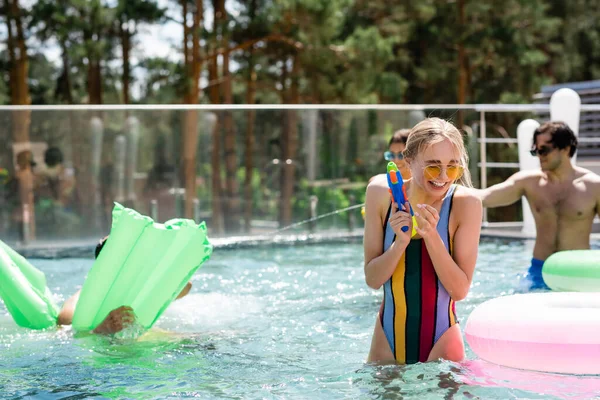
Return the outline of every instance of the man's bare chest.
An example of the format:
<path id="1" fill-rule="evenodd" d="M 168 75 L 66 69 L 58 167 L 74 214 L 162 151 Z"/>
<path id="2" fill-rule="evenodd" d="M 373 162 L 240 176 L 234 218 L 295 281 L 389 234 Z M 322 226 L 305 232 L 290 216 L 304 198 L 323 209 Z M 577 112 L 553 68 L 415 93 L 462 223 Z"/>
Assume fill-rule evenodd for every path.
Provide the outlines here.
<path id="1" fill-rule="evenodd" d="M 533 213 L 542 216 L 576 219 L 586 219 L 595 214 L 596 203 L 595 198 L 584 183 L 573 182 L 558 184 L 544 182 L 531 188 L 527 192 L 527 196 Z"/>

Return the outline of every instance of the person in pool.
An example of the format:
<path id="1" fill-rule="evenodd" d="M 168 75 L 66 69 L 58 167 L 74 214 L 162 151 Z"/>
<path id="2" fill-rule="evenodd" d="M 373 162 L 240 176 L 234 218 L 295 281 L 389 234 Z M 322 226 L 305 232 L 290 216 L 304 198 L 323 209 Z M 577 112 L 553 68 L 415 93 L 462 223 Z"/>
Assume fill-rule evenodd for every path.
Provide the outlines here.
<path id="1" fill-rule="evenodd" d="M 409 129 L 400 129 L 393 134 L 388 143 L 388 150 L 383 153 L 384 159 L 387 161 L 394 161 L 404 180 L 410 178 L 410 170 L 405 162 L 403 152 L 404 152 L 410 131 Z M 377 175 L 370 178 L 369 183 L 379 176 Z"/>
<path id="2" fill-rule="evenodd" d="M 128 306 L 121 306 L 111 311 L 99 326 L 93 330 L 93 333 L 102 334 L 113 334 L 119 332 L 127 327 L 132 325 L 135 320 L 135 315 L 133 309 Z M 81 290 L 80 289 L 68 299 L 64 303 L 62 308 L 59 313 L 57 320 L 57 325 L 71 325 Z M 99 242 L 95 249 L 95 258 L 97 259 L 108 238 L 108 235 Z M 192 285 L 189 281 L 179 294 L 176 299 L 179 299 L 186 296 L 190 290 Z"/>
<path id="3" fill-rule="evenodd" d="M 403 153 L 406 149 L 406 145 L 410 131 L 409 129 L 400 129 L 394 133 L 389 142 L 388 147 L 388 151 L 384 152 L 384 159 L 387 161 L 392 161 L 395 163 L 403 178 L 404 179 L 408 179 L 411 177 L 411 173 L 406 162 L 405 162 Z"/>
<path id="4" fill-rule="evenodd" d="M 405 149 L 410 129 L 400 129 L 393 134 L 388 144 L 388 150 L 384 152 L 384 159 L 387 161 L 394 161 L 404 180 L 410 178 L 410 171 L 404 159 L 403 153 Z M 365 219 L 365 205 L 361 209 L 361 214 Z M 369 179 L 368 183 L 370 183 L 380 175 L 376 175 Z M 386 174 L 381 174 L 381 176 L 386 176 Z"/>
<path id="5" fill-rule="evenodd" d="M 438 118 L 428 118 L 416 125 L 410 132 L 403 156 L 412 177 L 405 182 L 408 201 L 404 204 L 391 203 L 386 176 L 379 176 L 368 185 L 366 193 L 366 213 L 364 237 L 364 272 L 367 285 L 375 290 L 384 287 L 384 296 L 375 326 L 367 362 L 394 362 L 405 364 L 443 359 L 460 362 L 465 356 L 464 345 L 455 310 L 455 302 L 464 299 L 469 291 L 477 259 L 482 213 L 481 200 L 472 192 L 470 176 L 467 168 L 468 158 L 460 131 L 449 122 Z M 411 206 L 417 222 L 415 237 L 411 237 L 412 229 Z"/>
<path id="6" fill-rule="evenodd" d="M 543 280 L 542 269 L 544 261 L 555 252 L 569 250 L 589 249 L 594 216 L 600 215 L 600 176 L 586 169 L 572 165 L 571 160 L 577 149 L 578 142 L 576 136 L 566 123 L 555 121 L 542 124 L 534 131 L 531 155 L 539 158 L 541 170 L 519 171 L 503 182 L 484 189 L 475 191 L 482 201 L 484 207 L 498 207 L 513 204 L 524 196 L 530 204 L 537 231 L 532 260 L 527 275 L 529 289 L 548 289 Z"/>

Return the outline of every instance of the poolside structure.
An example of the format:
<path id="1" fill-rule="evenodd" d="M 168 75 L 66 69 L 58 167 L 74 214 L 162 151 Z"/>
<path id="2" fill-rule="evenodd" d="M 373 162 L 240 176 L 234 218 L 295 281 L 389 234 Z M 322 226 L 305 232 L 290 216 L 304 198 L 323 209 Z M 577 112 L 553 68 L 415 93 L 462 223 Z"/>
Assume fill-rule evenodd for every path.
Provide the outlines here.
<path id="1" fill-rule="evenodd" d="M 583 108 L 580 115 L 579 124 L 579 144 L 577 154 L 577 164 L 600 174 L 600 110 L 591 110 Z M 541 89 L 540 93 L 536 94 L 533 99 L 535 104 L 549 104 L 552 94 L 558 90 L 568 88 L 577 93 L 581 100 L 582 105 L 600 104 L 600 80 L 592 80 L 594 81 L 574 82 L 544 86 Z M 550 119 L 550 113 L 546 110 L 537 112 L 539 122 L 544 122 Z"/>

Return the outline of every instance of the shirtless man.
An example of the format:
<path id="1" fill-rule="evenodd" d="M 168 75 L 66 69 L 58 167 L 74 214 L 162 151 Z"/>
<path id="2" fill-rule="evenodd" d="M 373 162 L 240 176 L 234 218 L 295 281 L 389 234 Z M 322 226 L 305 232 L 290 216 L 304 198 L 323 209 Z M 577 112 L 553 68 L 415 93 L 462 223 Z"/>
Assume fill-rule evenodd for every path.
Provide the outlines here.
<path id="1" fill-rule="evenodd" d="M 564 122 L 549 122 L 541 125 L 534 133 L 531 154 L 539 157 L 541 170 L 518 172 L 502 183 L 477 191 L 485 207 L 493 208 L 513 204 L 523 196 L 529 201 L 536 226 L 537 233 L 532 262 L 527 275 L 531 281 L 531 288 L 547 288 L 543 280 L 541 272 L 544 261 L 555 252 L 566 250 L 589 249 L 593 220 L 600 211 L 600 177 L 589 170 L 572 165 L 571 159 L 577 148 L 577 139 L 572 130 Z"/>
<path id="2" fill-rule="evenodd" d="M 111 334 L 119 332 L 125 328 L 132 325 L 135 320 L 135 315 L 133 309 L 128 306 L 121 306 L 111 311 L 99 326 L 94 329 L 92 333 L 103 334 Z M 57 320 L 57 325 L 71 325 L 77 304 L 82 289 L 80 289 L 68 299 L 64 303 L 62 308 L 59 313 Z M 176 299 L 184 298 L 189 292 L 193 284 L 189 281 L 179 294 Z M 97 259 L 108 238 L 108 236 L 101 240 L 95 249 L 95 257 Z"/>

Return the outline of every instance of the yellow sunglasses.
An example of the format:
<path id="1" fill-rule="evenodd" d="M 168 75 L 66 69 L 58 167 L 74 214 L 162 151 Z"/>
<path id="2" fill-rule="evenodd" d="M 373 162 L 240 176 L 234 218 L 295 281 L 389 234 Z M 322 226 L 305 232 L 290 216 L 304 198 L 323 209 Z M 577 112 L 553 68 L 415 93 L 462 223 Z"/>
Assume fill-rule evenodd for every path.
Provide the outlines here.
<path id="1" fill-rule="evenodd" d="M 464 172 L 464 168 L 459 165 L 449 165 L 444 167 L 440 165 L 434 164 L 436 165 L 428 165 L 424 167 L 424 175 L 427 180 L 432 180 L 436 179 L 441 175 L 443 170 L 445 169 L 446 174 L 450 180 L 457 180 L 462 176 Z"/>

